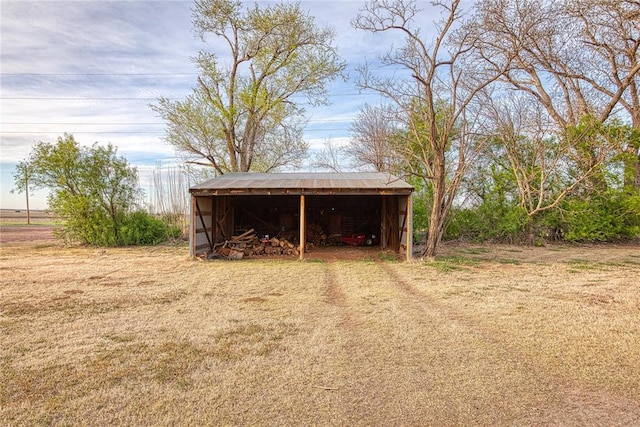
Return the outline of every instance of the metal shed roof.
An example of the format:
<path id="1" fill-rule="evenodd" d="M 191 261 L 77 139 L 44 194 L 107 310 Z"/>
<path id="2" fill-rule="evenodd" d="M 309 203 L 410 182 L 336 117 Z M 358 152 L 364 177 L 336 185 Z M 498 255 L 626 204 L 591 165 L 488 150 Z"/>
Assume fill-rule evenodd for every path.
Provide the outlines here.
<path id="1" fill-rule="evenodd" d="M 397 177 L 386 173 L 372 172 L 354 172 L 350 173 L 231 173 L 220 176 L 189 188 L 190 193 L 196 196 L 242 194 L 342 194 L 346 195 L 353 194 L 409 194 L 413 191 L 413 187 Z"/>

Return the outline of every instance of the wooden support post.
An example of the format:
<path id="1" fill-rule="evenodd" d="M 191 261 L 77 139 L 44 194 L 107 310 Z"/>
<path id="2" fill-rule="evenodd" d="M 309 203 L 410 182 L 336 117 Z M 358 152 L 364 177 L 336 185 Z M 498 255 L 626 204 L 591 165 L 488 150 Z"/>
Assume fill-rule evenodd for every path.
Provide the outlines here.
<path id="1" fill-rule="evenodd" d="M 381 229 L 380 233 L 381 237 L 381 241 L 380 243 L 382 249 L 387 249 L 388 244 L 387 237 L 388 222 L 387 207 L 387 197 L 389 196 L 381 195 L 381 203 L 382 207 L 381 212 Z"/>
<path id="2" fill-rule="evenodd" d="M 406 261 L 410 262 L 412 260 L 413 252 L 413 220 L 412 194 L 407 195 L 407 208 L 406 206 L 407 213 L 406 230 L 407 234 L 406 243 Z"/>
<path id="3" fill-rule="evenodd" d="M 196 197 L 192 195 L 191 198 L 191 204 L 190 227 L 190 257 L 196 257 L 196 230 L 197 226 L 196 207 Z"/>
<path id="4" fill-rule="evenodd" d="M 305 215 L 306 211 L 305 204 L 305 195 L 301 193 L 300 198 L 300 222 L 299 226 L 300 232 L 300 250 L 299 259 L 302 260 L 304 259 L 306 242 L 306 220 Z"/>

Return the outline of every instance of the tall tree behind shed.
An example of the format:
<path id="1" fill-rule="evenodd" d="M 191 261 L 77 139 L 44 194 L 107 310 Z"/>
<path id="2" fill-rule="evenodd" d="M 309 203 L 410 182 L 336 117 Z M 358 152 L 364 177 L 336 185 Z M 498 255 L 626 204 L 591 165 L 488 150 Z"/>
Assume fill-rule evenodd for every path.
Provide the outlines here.
<path id="1" fill-rule="evenodd" d="M 596 0 L 588 7 L 584 7 L 584 2 L 577 0 L 567 0 L 567 12 L 579 22 L 580 38 L 586 48 L 580 50 L 585 53 L 586 64 L 581 68 L 598 73 L 592 77 L 587 75 L 584 79 L 605 97 L 618 101 L 631 118 L 631 124 L 636 133 L 640 135 L 640 2 L 632 0 Z M 640 145 L 631 143 L 626 145 L 627 157 L 625 175 L 625 184 L 640 191 Z"/>
<path id="2" fill-rule="evenodd" d="M 401 122 L 406 130 L 404 141 L 396 147 L 410 173 L 426 182 L 432 192 L 432 202 L 429 213 L 427 243 L 423 256 L 431 261 L 435 258 L 437 247 L 442 237 L 447 218 L 467 167 L 477 153 L 477 141 L 472 132 L 472 118 L 467 115 L 470 105 L 481 91 L 500 76 L 501 70 L 481 70 L 467 60 L 472 34 L 456 33 L 456 29 L 462 22 L 461 0 L 431 2 L 441 18 L 433 24 L 436 34 L 432 40 L 426 40 L 418 24 L 426 13 L 419 6 L 425 3 L 412 0 L 374 0 L 368 2 L 352 23 L 355 28 L 375 33 L 390 32 L 401 34 L 405 39 L 405 44 L 399 48 L 390 47 L 389 52 L 380 58 L 382 65 L 405 71 L 407 78 L 401 78 L 401 73 L 388 77 L 377 75 L 366 65 L 361 68 L 359 86 L 385 95 L 397 109 L 396 119 Z"/>
<path id="3" fill-rule="evenodd" d="M 550 2 L 543 0 L 483 0 L 477 3 L 476 20 L 467 28 L 476 34 L 474 47 L 487 68 L 495 71 L 508 70 L 501 79 L 509 90 L 515 89 L 533 99 L 542 106 L 555 125 L 554 132 L 558 138 L 566 139 L 576 135 L 575 129 L 583 125 L 588 118 L 596 128 L 619 116 L 620 107 L 627 111 L 635 128 L 640 127 L 640 100 L 638 92 L 640 81 L 640 28 L 636 1 L 616 0 L 595 0 L 588 2 L 573 0 Z M 640 185 L 638 147 L 630 145 L 626 148 L 636 159 L 627 163 L 628 175 L 635 176 L 636 186 Z M 582 144 L 583 140 L 565 141 L 571 146 Z"/>
<path id="4" fill-rule="evenodd" d="M 299 3 L 279 3 L 262 7 L 257 5 L 244 11 L 241 2 L 226 0 L 197 0 L 193 12 L 194 32 L 206 42 L 211 37 L 226 48 L 223 56 L 202 49 L 194 60 L 200 72 L 196 86 L 184 101 L 174 102 L 166 98 L 160 98 L 157 104 L 151 106 L 168 124 L 165 140 L 186 157 L 188 162 L 212 166 L 217 173 L 257 171 L 267 172 L 286 165 L 296 165 L 306 153 L 308 146 L 302 139 L 302 128 L 304 124 L 304 108 L 292 100 L 293 95 L 305 95 L 310 104 L 327 104 L 326 83 L 340 75 L 345 67 L 332 43 L 335 37 L 333 29 L 317 27 L 311 16 L 301 10 Z"/>

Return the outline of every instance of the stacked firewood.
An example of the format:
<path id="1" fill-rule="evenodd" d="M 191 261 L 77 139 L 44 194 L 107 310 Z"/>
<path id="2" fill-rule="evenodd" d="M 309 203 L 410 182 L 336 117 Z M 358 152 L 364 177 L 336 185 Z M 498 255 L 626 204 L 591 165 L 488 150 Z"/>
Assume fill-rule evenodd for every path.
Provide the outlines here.
<path id="1" fill-rule="evenodd" d="M 262 247 L 262 249 L 258 248 L 255 254 L 258 255 L 264 254 L 269 255 L 299 255 L 300 251 L 300 246 L 292 243 L 286 239 L 280 239 L 273 237 L 266 242 Z"/>
<path id="2" fill-rule="evenodd" d="M 321 225 L 315 223 L 311 223 L 307 225 L 306 234 L 306 240 L 314 245 L 318 247 L 322 247 L 327 245 L 327 235 L 324 231 Z"/>
<path id="3" fill-rule="evenodd" d="M 250 255 L 252 247 L 260 243 L 259 239 L 258 239 L 254 229 L 251 229 L 246 232 L 238 236 L 232 236 L 231 239 L 227 240 L 223 243 L 216 244 L 214 247 L 214 251 L 221 256 L 233 260 L 238 260 L 242 259 L 246 256 Z"/>
<path id="4" fill-rule="evenodd" d="M 238 236 L 234 236 L 223 243 L 216 244 L 213 251 L 219 256 L 232 260 L 239 260 L 246 257 L 262 255 L 283 255 L 296 256 L 300 254 L 300 246 L 293 243 L 286 239 L 279 239 L 275 237 L 260 240 L 252 229 Z M 313 244 L 307 242 L 306 249 L 308 252 L 313 246 Z"/>

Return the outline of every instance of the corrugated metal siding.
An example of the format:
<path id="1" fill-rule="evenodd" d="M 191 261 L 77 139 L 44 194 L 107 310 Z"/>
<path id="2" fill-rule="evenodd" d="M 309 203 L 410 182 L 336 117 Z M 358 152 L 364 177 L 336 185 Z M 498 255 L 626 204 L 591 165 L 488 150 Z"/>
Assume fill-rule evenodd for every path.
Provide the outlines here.
<path id="1" fill-rule="evenodd" d="M 263 190 L 273 189 L 278 190 L 288 189 L 311 190 L 345 190 L 399 190 L 403 192 L 410 191 L 414 188 L 402 180 L 392 175 L 384 173 L 352 172 L 354 173 L 276 173 L 232 173 L 224 175 L 191 187 L 190 192 L 196 193 L 200 190 L 248 190 L 252 189 Z"/>

